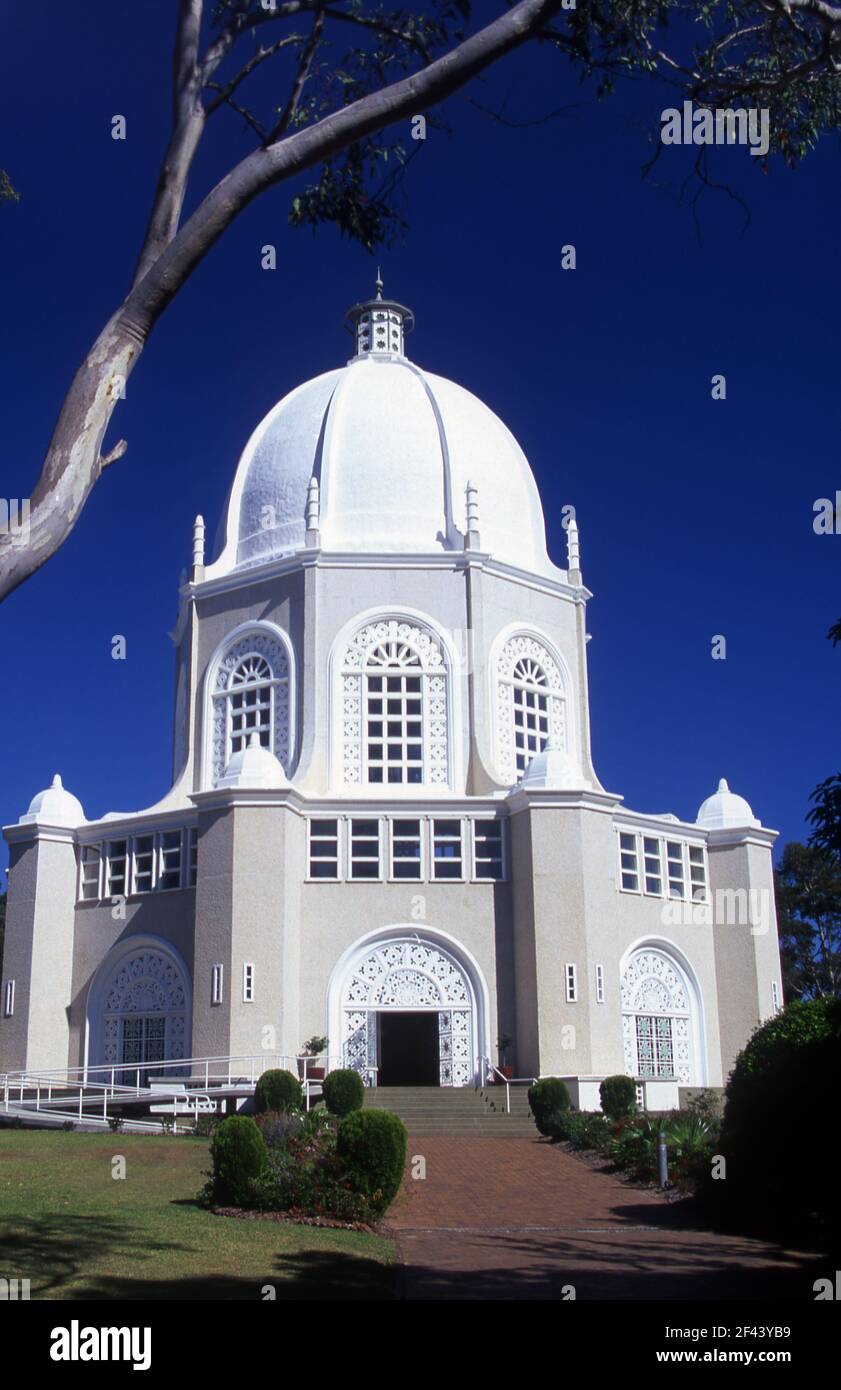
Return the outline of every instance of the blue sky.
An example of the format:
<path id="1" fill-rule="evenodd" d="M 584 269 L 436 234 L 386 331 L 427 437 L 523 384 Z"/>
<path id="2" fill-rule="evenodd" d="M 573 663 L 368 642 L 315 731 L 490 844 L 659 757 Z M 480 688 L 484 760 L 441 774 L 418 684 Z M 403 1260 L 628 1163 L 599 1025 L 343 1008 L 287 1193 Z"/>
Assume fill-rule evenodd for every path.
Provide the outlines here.
<path id="1" fill-rule="evenodd" d="M 649 181 L 639 176 L 667 96 L 656 84 L 638 83 L 600 104 L 556 56 L 522 50 L 469 93 L 518 122 L 567 106 L 561 117 L 517 130 L 497 123 L 460 95 L 446 107 L 452 134 L 431 131 L 409 173 L 406 239 L 380 255 L 387 291 L 413 307 L 418 321 L 409 349 L 418 364 L 456 380 L 488 402 L 520 439 L 542 488 L 551 554 L 564 564 L 561 507 L 576 505 L 589 607 L 592 741 L 599 777 L 633 808 L 691 817 L 722 774 L 785 839 L 804 837 L 808 792 L 839 766 L 838 714 L 841 655 L 823 636 L 841 612 L 841 536 L 815 536 L 812 503 L 841 487 L 837 361 L 838 148 L 828 142 L 793 173 L 774 161 L 766 174 L 744 150 L 719 151 L 714 171 L 748 202 L 751 222 L 728 196 L 705 193 L 694 216 L 679 194 L 692 151 L 666 149 Z M 349 357 L 343 311 L 370 290 L 377 261 L 327 228 L 313 235 L 286 227 L 290 188 L 267 193 L 243 214 L 156 327 L 108 439 L 127 438 L 129 452 L 104 475 L 63 551 L 0 607 L 5 679 L 0 686 L 0 821 L 13 823 L 57 770 L 91 816 L 152 804 L 169 784 L 174 625 L 179 571 L 189 564 L 192 517 L 201 510 L 213 535 L 240 450 L 259 419 L 293 386 Z M 29 494 L 64 393 L 81 356 L 126 291 L 167 133 L 173 5 L 157 0 L 114 6 L 104 0 L 53 4 L 46 38 L 42 6 L 7 7 L 0 65 L 1 157 L 23 199 L 0 210 L 4 275 L 1 496 Z M 236 115 L 218 113 L 190 188 L 191 201 L 251 145 Z M 277 245 L 278 271 L 260 270 L 260 247 Z M 112 634 L 127 636 L 128 660 L 111 660 Z M 711 400 L 712 374 L 726 374 L 727 400 Z M 126 115 L 128 140 L 110 139 L 111 117 Z M 561 246 L 576 245 L 577 269 L 561 270 Z M 727 637 L 727 660 L 711 660 L 713 635 Z"/>

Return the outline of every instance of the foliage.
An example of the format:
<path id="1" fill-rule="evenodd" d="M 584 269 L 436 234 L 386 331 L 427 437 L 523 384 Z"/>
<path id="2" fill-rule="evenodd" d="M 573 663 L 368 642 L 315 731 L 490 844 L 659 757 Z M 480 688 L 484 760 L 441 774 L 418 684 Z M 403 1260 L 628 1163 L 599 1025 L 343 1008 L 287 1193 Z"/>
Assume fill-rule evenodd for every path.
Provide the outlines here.
<path id="1" fill-rule="evenodd" d="M 322 1094 L 327 1109 L 336 1116 L 343 1116 L 354 1110 L 361 1109 L 364 1102 L 364 1085 L 360 1074 L 351 1069 L 338 1069 L 331 1072 L 325 1077 L 322 1087 Z"/>
<path id="2" fill-rule="evenodd" d="M 288 1211 L 292 1213 L 328 1217 L 336 1220 L 369 1223 L 377 1214 L 367 1195 L 357 1190 L 345 1171 L 345 1165 L 337 1154 L 336 1135 L 334 1129 L 322 1127 L 318 1133 L 293 1137 L 283 1144 L 270 1149 L 266 1169 L 254 1185 L 254 1202 L 263 1209 Z"/>
<path id="3" fill-rule="evenodd" d="M 354 1188 L 368 1197 L 374 1210 L 380 1214 L 388 1207 L 400 1188 L 404 1171 L 408 1133 L 399 1117 L 387 1111 L 375 1110 L 356 1110 L 345 1116 L 339 1124 L 337 1136 L 337 1153 L 344 1167 L 345 1174 Z"/>
<path id="4" fill-rule="evenodd" d="M 543 1136 L 551 1136 L 556 1123 L 556 1117 L 570 1108 L 570 1096 L 566 1085 L 560 1078 L 546 1077 L 535 1082 L 528 1090 L 528 1102 L 538 1130 Z"/>
<path id="5" fill-rule="evenodd" d="M 257 1113 L 269 1111 L 289 1111 L 301 1109 L 303 1102 L 303 1092 L 300 1080 L 287 1070 L 281 1069 L 272 1069 L 262 1073 L 255 1086 L 254 1100 Z"/>
<path id="6" fill-rule="evenodd" d="M 550 1131 L 552 1139 L 566 1141 L 575 1150 L 603 1150 L 612 1131 L 611 1122 L 602 1114 L 595 1112 L 585 1112 L 569 1110 L 554 1112 L 550 1118 Z"/>
<path id="7" fill-rule="evenodd" d="M 230 1203 L 240 1206 L 250 1205 L 254 1199 L 253 1183 L 265 1169 L 267 1158 L 266 1146 L 257 1124 L 250 1116 L 232 1115 L 223 1120 L 214 1133 L 210 1147 L 212 1165 L 211 1182 L 213 1198 L 218 1203 Z"/>
<path id="8" fill-rule="evenodd" d="M 603 1113 L 610 1118 L 615 1119 L 634 1113 L 637 1109 L 636 1088 L 632 1078 L 622 1073 L 606 1077 L 600 1084 L 600 1098 Z"/>
<path id="9" fill-rule="evenodd" d="M 192 1132 L 195 1137 L 211 1138 L 218 1127 L 223 1122 L 224 1116 L 216 1111 L 212 1113 L 206 1112 L 197 1115 L 194 1121 Z"/>
<path id="10" fill-rule="evenodd" d="M 775 875 L 776 896 L 785 993 L 786 999 L 816 997 L 822 995 L 837 995 L 841 984 L 841 857 L 824 849 L 792 842 L 786 845 Z"/>
<path id="11" fill-rule="evenodd" d="M 13 187 L 6 171 L 0 168 L 0 202 L 5 201 L 10 201 L 15 202 L 19 201 L 20 195 Z"/>
<path id="12" fill-rule="evenodd" d="M 328 1040 L 327 1036 L 315 1035 L 304 1044 L 304 1055 L 311 1057 L 318 1057 L 325 1051 L 328 1045 Z"/>
<path id="13" fill-rule="evenodd" d="M 813 827 L 809 844 L 826 852 L 836 864 L 841 853 L 841 774 L 834 774 L 820 783 L 811 794 L 810 798 L 815 804 L 808 814 L 807 819 Z"/>
<path id="14" fill-rule="evenodd" d="M 726 1161 L 726 1182 L 715 1184 L 725 1210 L 742 1217 L 749 1213 L 762 1221 L 777 1221 L 783 1212 L 793 1221 L 812 1223 L 821 1233 L 838 1236 L 839 1220 L 835 1145 L 814 1136 L 813 1124 L 780 1128 L 780 1116 L 802 1115 L 811 1121 L 825 1114 L 836 1092 L 841 1062 L 841 1000 L 823 998 L 794 1002 L 756 1029 L 738 1058 L 728 1081 L 720 1147 Z"/>
<path id="15" fill-rule="evenodd" d="M 285 1146 L 289 1139 L 301 1133 L 302 1127 L 302 1116 L 299 1112 L 278 1110 L 259 1113 L 256 1117 L 256 1123 L 268 1149 Z"/>

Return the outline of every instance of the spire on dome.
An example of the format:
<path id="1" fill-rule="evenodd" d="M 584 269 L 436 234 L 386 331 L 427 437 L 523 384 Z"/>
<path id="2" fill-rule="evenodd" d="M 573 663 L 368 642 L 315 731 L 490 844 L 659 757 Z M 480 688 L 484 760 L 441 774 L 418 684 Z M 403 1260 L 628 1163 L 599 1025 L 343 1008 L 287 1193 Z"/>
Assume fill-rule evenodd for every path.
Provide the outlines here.
<path id="1" fill-rule="evenodd" d="M 346 316 L 349 328 L 355 334 L 356 354 L 358 358 L 374 355 L 405 356 L 405 336 L 414 326 L 414 316 L 411 310 L 396 301 L 383 298 L 383 281 L 378 267 L 375 285 L 375 298 L 352 305 Z"/>

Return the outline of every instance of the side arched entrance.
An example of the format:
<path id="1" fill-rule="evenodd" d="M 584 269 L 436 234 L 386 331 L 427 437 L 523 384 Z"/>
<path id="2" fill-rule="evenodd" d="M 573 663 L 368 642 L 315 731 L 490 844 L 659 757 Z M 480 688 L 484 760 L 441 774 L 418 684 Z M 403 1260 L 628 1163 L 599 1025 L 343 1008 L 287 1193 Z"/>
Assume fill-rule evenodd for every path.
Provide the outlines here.
<path id="1" fill-rule="evenodd" d="M 87 1065 L 116 1067 L 122 1069 L 163 1061 L 172 1062 L 188 1056 L 191 1033 L 191 993 L 189 973 L 181 957 L 167 942 L 153 937 L 136 937 L 119 942 L 101 964 L 92 981 L 89 993 L 87 1015 Z M 168 1066 L 167 1074 L 177 1074 L 183 1069 Z"/>
<path id="2" fill-rule="evenodd" d="M 342 1065 L 359 1071 L 367 1085 L 418 1085 L 465 1086 L 474 1084 L 487 1054 L 487 989 L 475 960 L 450 937 L 424 929 L 422 934 L 403 926 L 364 938 L 341 957 L 331 980 L 328 1005 L 332 1054 L 341 1053 Z"/>

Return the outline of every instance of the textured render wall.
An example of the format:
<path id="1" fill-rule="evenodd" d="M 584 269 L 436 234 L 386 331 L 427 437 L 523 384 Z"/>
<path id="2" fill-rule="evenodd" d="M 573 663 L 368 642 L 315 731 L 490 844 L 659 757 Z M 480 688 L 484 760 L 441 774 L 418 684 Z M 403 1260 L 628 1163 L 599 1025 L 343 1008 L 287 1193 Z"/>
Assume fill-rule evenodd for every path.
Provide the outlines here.
<path id="1" fill-rule="evenodd" d="M 73 915 L 76 879 L 76 856 L 72 837 L 66 833 L 45 831 L 24 849 L 14 845 L 10 881 L 4 977 L 16 979 L 15 1017 L 3 1021 L 3 1033 L 0 1037 L 4 1064 L 10 1068 L 53 1069 L 66 1066 L 68 1047 L 68 1022 L 66 1008 L 70 994 L 73 956 Z M 6 1042 L 6 1024 L 14 1024 L 8 1046 Z"/>
<path id="2" fill-rule="evenodd" d="M 689 965 L 702 999 L 701 1040 L 703 1055 L 697 1059 L 699 1082 L 704 1075 L 709 1085 L 720 1085 L 719 1028 L 713 933 L 710 926 L 675 921 L 675 905 L 666 899 L 622 892 L 618 888 L 618 866 L 617 831 L 610 815 L 582 811 L 582 869 L 586 886 L 586 968 L 581 976 L 588 996 L 593 1002 L 590 1015 L 591 1033 L 591 1068 L 594 1075 L 621 1073 L 625 1071 L 622 1041 L 620 980 L 623 955 L 638 943 L 649 942 L 675 954 Z M 645 833 L 681 838 L 680 827 L 664 821 L 662 828 L 646 827 Z M 596 1003 L 595 964 L 604 966 L 605 1003 Z"/>
<path id="3" fill-rule="evenodd" d="M 606 1075 L 624 1071 L 621 1016 L 620 972 L 624 953 L 644 941 L 673 951 L 690 966 L 702 997 L 702 1055 L 697 1060 L 700 1075 L 712 1085 L 721 1084 L 714 946 L 711 927 L 678 924 L 664 919 L 665 899 L 622 893 L 617 888 L 616 830 L 609 812 L 539 805 L 536 798 L 531 806 L 512 817 L 512 844 L 515 848 L 515 896 L 518 1026 L 523 1063 L 537 1074 Z M 578 1002 L 566 1001 L 565 964 L 578 966 Z M 605 1000 L 597 1003 L 595 965 L 603 965 Z"/>
<path id="4" fill-rule="evenodd" d="M 299 894 L 301 873 L 304 861 L 303 822 L 289 808 L 267 807 L 236 807 L 228 814 L 233 821 L 234 873 L 231 926 L 229 1000 L 231 1052 L 236 1055 L 276 1051 L 292 1058 L 298 1051 L 298 1008 Z M 243 1001 L 243 964 L 254 964 L 254 1001 Z"/>
<path id="5" fill-rule="evenodd" d="M 220 642 L 242 622 L 270 620 L 289 634 L 295 651 L 297 719 L 294 785 L 308 796 L 327 795 L 331 696 L 328 674 L 329 657 L 339 632 L 351 621 L 370 610 L 407 609 L 425 615 L 454 636 L 460 664 L 453 677 L 461 723 L 456 733 L 461 774 L 455 790 L 482 794 L 497 787 L 491 757 L 489 660 L 492 646 L 499 632 L 511 623 L 541 626 L 565 657 L 573 683 L 573 720 L 579 745 L 586 722 L 586 704 L 579 685 L 583 655 L 575 604 L 563 597 L 544 593 L 516 581 L 472 569 L 469 581 L 464 570 L 446 567 L 393 567 L 320 564 L 199 600 L 198 677 L 194 718 L 196 746 L 202 748 L 205 677 L 209 661 Z M 467 650 L 467 631 L 474 631 L 474 672 L 461 657 Z M 478 740 L 471 749 L 471 734 Z"/>
<path id="6" fill-rule="evenodd" d="M 2 992 L 0 996 L 0 1070 L 17 1070 L 26 1066 L 26 1058 L 30 1003 L 33 936 L 38 859 L 37 841 L 11 843 L 3 967 Z M 11 1018 L 4 1017 L 5 987 L 8 980 L 15 980 L 15 1012 Z"/>
<path id="7" fill-rule="evenodd" d="M 195 897 L 195 942 L 193 988 L 193 1057 L 230 1055 L 230 1009 L 232 973 L 231 930 L 234 896 L 234 816 L 227 810 L 200 811 L 198 826 L 198 864 Z M 218 963 L 223 965 L 225 986 L 224 1002 L 218 1005 L 211 1004 L 212 966 Z"/>
<path id="8" fill-rule="evenodd" d="M 86 1025 L 90 987 L 97 970 L 113 950 L 115 965 L 123 949 L 130 949 L 133 939 L 148 935 L 159 937 L 179 952 L 192 976 L 193 966 L 195 907 L 195 889 L 182 889 L 127 897 L 125 904 L 125 920 L 113 916 L 115 910 L 110 901 L 78 903 L 75 909 L 74 957 L 69 1015 L 69 1042 L 67 1066 L 79 1066 L 85 1063 Z M 104 1058 L 91 1056 L 88 1060 L 91 1065 L 103 1062 Z"/>
<path id="9" fill-rule="evenodd" d="M 745 843 L 733 845 L 711 845 L 709 855 L 712 890 L 752 888 L 761 892 L 768 911 L 766 931 L 752 931 L 750 925 L 719 922 L 711 929 L 714 937 L 718 1000 L 721 1023 L 721 1055 L 722 1083 L 726 1081 L 737 1055 L 756 1026 L 773 1013 L 772 982 L 776 982 L 782 1004 L 781 973 L 773 885 L 773 869 L 770 849 L 763 845 Z"/>
<path id="10" fill-rule="evenodd" d="M 314 1034 L 329 1034 L 327 999 L 329 979 L 341 955 L 366 934 L 392 926 L 408 927 L 424 941 L 426 928 L 448 934 L 469 951 L 482 971 L 489 992 L 488 1038 L 481 1040 L 483 1052 L 489 1042 L 493 1062 L 497 1062 L 495 1041 L 501 1032 L 515 1033 L 514 971 L 510 905 L 510 886 L 480 883 L 370 883 L 358 881 L 347 883 L 315 882 L 301 885 L 300 1042 Z M 342 1040 L 330 1037 L 330 1055 L 339 1056 Z"/>

